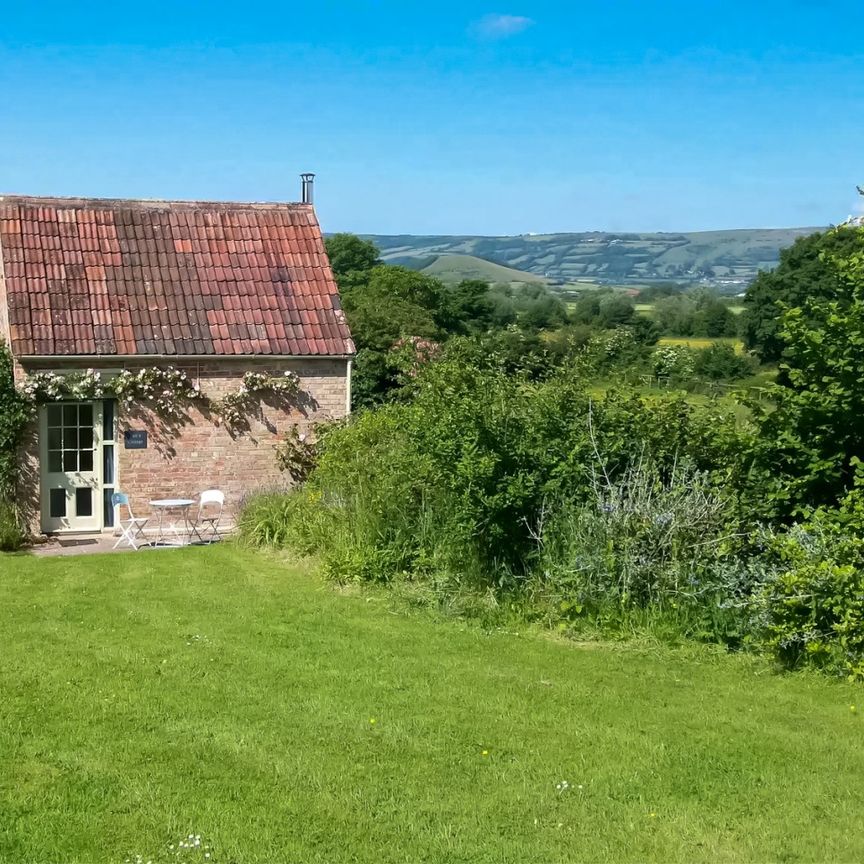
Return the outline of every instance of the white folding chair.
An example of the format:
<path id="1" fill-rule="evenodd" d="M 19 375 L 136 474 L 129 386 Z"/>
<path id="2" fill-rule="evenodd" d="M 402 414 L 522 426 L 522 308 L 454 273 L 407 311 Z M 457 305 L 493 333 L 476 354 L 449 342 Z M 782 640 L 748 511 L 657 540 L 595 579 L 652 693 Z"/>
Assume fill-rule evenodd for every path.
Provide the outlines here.
<path id="1" fill-rule="evenodd" d="M 210 545 L 215 540 L 221 540 L 222 536 L 219 531 L 219 522 L 221 518 L 225 499 L 224 493 L 218 490 L 212 489 L 201 493 L 199 497 L 199 504 L 197 516 L 191 530 L 201 543 L 206 542 Z M 198 529 L 203 529 L 203 533 Z"/>
<path id="2" fill-rule="evenodd" d="M 128 516 L 125 520 L 120 518 L 118 513 L 117 525 L 121 530 L 121 535 L 113 547 L 115 550 L 124 542 L 133 549 L 137 551 L 140 545 L 150 545 L 144 534 L 144 527 L 149 519 L 145 518 L 136 518 L 131 510 L 128 495 L 121 493 L 114 493 L 111 498 L 112 506 L 116 508 L 125 506 Z"/>

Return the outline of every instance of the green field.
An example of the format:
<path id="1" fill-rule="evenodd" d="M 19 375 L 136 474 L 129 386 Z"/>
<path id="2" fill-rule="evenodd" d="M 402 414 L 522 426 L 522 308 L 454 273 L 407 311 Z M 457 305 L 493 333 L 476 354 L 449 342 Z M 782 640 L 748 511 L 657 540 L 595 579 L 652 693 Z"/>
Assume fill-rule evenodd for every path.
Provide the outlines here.
<path id="1" fill-rule="evenodd" d="M 743 353 L 744 349 L 744 343 L 739 339 L 732 337 L 661 337 L 658 341 L 658 345 L 672 345 L 685 346 L 690 348 L 699 349 L 710 347 L 713 343 L 720 343 L 732 345 L 737 353 Z"/>
<path id="2" fill-rule="evenodd" d="M 640 303 L 636 302 L 635 307 L 636 311 L 649 317 L 652 317 L 654 313 L 656 304 L 654 303 Z M 729 311 L 735 315 L 739 315 L 743 313 L 745 308 L 743 305 L 739 305 L 729 305 Z"/>
<path id="3" fill-rule="evenodd" d="M 699 862 L 864 860 L 864 752 L 860 688 L 807 675 L 779 676 L 757 662 L 708 650 L 570 643 L 540 634 L 479 628 L 408 611 L 384 592 L 336 591 L 299 566 L 229 546 L 71 558 L 0 557 L 0 631 L 3 635 L 0 713 L 0 861 L 32 864 L 135 861 L 260 862 Z M 195 854 L 176 855 L 178 840 L 201 836 Z"/>
<path id="4" fill-rule="evenodd" d="M 545 279 L 538 275 L 506 267 L 469 255 L 452 254 L 439 256 L 433 263 L 425 267 L 422 272 L 440 279 L 445 282 L 450 283 L 473 279 L 494 283 L 513 283 L 517 284 L 536 283 L 545 283 Z"/>

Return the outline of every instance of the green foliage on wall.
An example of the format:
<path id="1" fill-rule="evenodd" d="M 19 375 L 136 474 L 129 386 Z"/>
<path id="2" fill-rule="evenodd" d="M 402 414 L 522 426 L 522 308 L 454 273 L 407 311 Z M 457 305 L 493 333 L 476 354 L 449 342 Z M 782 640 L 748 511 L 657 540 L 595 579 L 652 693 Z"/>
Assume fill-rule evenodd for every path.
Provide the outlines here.
<path id="1" fill-rule="evenodd" d="M 0 550 L 10 550 L 18 547 L 23 539 L 15 505 L 18 474 L 19 449 L 28 424 L 32 416 L 32 410 L 28 401 L 15 386 L 11 354 L 5 344 L 0 341 Z"/>

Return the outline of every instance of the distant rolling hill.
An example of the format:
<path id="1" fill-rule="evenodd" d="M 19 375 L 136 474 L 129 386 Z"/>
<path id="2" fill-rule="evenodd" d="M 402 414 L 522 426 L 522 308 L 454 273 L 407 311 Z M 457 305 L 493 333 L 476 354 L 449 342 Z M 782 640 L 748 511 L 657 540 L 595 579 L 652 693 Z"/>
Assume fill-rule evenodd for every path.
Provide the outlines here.
<path id="1" fill-rule="evenodd" d="M 459 254 L 447 254 L 436 257 L 430 264 L 422 268 L 425 273 L 435 276 L 445 282 L 456 282 L 466 279 L 475 279 L 493 283 L 543 283 L 547 281 L 544 277 L 528 272 L 507 267 L 475 256 Z"/>
<path id="2" fill-rule="evenodd" d="M 384 260 L 433 273 L 446 281 L 457 281 L 464 278 L 480 278 L 496 282 L 522 282 L 543 279 L 562 284 L 580 281 L 621 284 L 670 280 L 711 283 L 731 293 L 742 290 L 760 270 L 774 268 L 779 258 L 779 250 L 790 245 L 796 238 L 824 229 L 814 228 L 746 229 L 704 232 L 639 234 L 599 232 L 491 237 L 485 236 L 465 236 L 367 235 L 381 250 Z"/>

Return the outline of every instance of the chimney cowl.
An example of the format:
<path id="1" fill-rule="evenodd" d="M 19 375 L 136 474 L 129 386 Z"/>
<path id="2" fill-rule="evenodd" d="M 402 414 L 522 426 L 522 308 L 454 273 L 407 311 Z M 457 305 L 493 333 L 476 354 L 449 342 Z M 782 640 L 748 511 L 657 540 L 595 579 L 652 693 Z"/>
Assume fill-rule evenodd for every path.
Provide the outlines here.
<path id="1" fill-rule="evenodd" d="M 314 196 L 313 192 L 314 188 L 314 183 L 315 173 L 302 173 L 300 176 L 302 181 L 301 190 L 301 203 L 311 205 L 314 203 Z"/>

